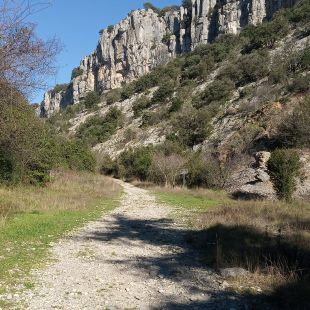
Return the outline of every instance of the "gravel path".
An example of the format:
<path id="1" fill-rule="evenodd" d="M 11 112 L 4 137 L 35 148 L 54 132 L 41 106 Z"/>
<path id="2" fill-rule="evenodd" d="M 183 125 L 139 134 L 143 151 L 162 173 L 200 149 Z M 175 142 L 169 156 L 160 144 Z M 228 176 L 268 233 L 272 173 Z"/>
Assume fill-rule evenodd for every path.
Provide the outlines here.
<path id="1" fill-rule="evenodd" d="M 195 256 L 195 251 L 185 242 L 186 228 L 174 223 L 169 216 L 172 211 L 171 207 L 161 205 L 155 202 L 155 198 L 147 191 L 119 181 L 124 188 L 124 195 L 121 202 L 121 206 L 99 220 L 90 223 L 81 230 L 72 234 L 54 245 L 52 249 L 52 256 L 56 259 L 46 269 L 34 271 L 35 289 L 23 293 L 24 305 L 28 305 L 25 309 L 35 310 L 62 309 L 112 309 L 245 309 L 234 296 L 228 296 L 221 288 L 222 281 L 215 273 L 200 265 L 199 258 Z"/>

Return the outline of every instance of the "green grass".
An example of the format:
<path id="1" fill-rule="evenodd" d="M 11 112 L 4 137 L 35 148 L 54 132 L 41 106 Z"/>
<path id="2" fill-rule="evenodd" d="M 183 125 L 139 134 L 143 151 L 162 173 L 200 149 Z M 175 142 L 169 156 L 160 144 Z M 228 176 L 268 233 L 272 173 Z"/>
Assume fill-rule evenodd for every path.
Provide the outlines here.
<path id="1" fill-rule="evenodd" d="M 200 195 L 194 192 L 188 191 L 162 191 L 156 190 L 155 195 L 158 201 L 162 203 L 168 204 L 173 206 L 180 207 L 192 210 L 199 211 L 203 211 L 209 208 L 217 206 L 220 204 L 220 201 L 206 196 L 202 194 Z"/>
<path id="2" fill-rule="evenodd" d="M 28 276 L 31 269 L 40 266 L 46 261 L 51 242 L 55 241 L 71 230 L 81 226 L 85 223 L 96 218 L 118 206 L 121 189 L 105 177 L 88 174 L 60 173 L 55 178 L 54 184 L 46 188 L 27 187 L 1 188 L 1 194 L 10 205 L 16 206 L 11 213 L 6 214 L 6 218 L 0 226 L 0 284 L 11 286 L 23 282 L 25 289 L 30 289 L 33 285 Z M 20 198 L 26 193 L 29 194 L 24 199 Z"/>

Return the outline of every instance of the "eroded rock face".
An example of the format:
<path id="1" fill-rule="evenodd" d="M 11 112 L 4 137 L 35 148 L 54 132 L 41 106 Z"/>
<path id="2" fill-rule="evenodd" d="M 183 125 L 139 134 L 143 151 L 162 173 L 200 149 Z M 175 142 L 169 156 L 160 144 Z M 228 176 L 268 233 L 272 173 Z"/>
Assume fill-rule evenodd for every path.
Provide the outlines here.
<path id="1" fill-rule="evenodd" d="M 259 152 L 255 154 L 255 162 L 252 167 L 247 168 L 232 175 L 231 179 L 229 182 L 228 188 L 229 190 L 235 198 L 248 200 L 253 199 L 261 199 L 276 200 L 277 196 L 267 170 L 267 163 L 270 158 L 271 154 L 268 152 Z"/>
<path id="2" fill-rule="evenodd" d="M 65 106 L 78 103 L 88 91 L 101 91 L 117 88 L 145 74 L 155 67 L 166 62 L 180 54 L 190 51 L 200 44 L 213 41 L 221 33 L 238 33 L 240 29 L 250 23 L 255 24 L 260 23 L 265 17 L 270 18 L 274 12 L 283 7 L 292 5 L 295 0 L 250 0 L 246 1 L 236 0 L 194 0 L 191 7 L 182 7 L 178 10 L 171 10 L 162 16 L 151 10 L 139 10 L 131 12 L 127 17 L 114 27 L 102 31 L 96 50 L 82 60 L 79 67 L 81 74 L 71 80 L 67 90 L 56 93 L 50 91 L 45 94 L 40 113 L 41 117 L 48 117 Z"/>

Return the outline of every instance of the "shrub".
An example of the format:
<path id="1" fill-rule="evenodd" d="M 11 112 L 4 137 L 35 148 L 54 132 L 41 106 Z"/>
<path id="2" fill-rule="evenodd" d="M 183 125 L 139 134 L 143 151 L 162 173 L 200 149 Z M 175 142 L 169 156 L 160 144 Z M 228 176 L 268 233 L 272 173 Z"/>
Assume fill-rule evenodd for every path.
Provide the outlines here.
<path id="1" fill-rule="evenodd" d="M 241 35 L 242 36 L 246 37 L 249 41 L 244 48 L 244 52 L 249 53 L 254 49 L 267 48 L 273 48 L 276 41 L 280 39 L 285 36 L 288 32 L 289 28 L 288 20 L 280 13 L 275 16 L 271 22 L 266 22 L 255 26 L 251 24 L 246 27 L 242 30 Z"/>
<path id="2" fill-rule="evenodd" d="M 291 92 L 305 93 L 306 92 L 310 89 L 310 75 L 308 74 L 306 75 L 300 75 L 294 78 L 292 82 L 288 85 L 288 90 Z"/>
<path id="3" fill-rule="evenodd" d="M 280 199 L 291 200 L 297 184 L 296 179 L 301 177 L 301 164 L 298 153 L 296 151 L 288 150 L 277 150 L 272 153 L 271 157 L 268 163 L 268 169 L 278 196 Z"/>
<path id="4" fill-rule="evenodd" d="M 308 20 L 309 22 L 310 16 L 310 5 L 309 1 L 299 1 L 294 7 L 286 11 L 286 15 L 290 22 L 297 23 L 307 23 Z"/>
<path id="5" fill-rule="evenodd" d="M 120 154 L 116 161 L 117 164 L 118 176 L 126 180 L 130 180 L 134 178 L 138 178 L 140 180 L 145 181 L 148 176 L 149 168 L 151 164 L 153 153 L 152 147 L 139 147 L 141 148 L 131 149 L 127 150 Z"/>
<path id="6" fill-rule="evenodd" d="M 152 98 L 152 102 L 155 103 L 164 103 L 168 97 L 169 98 L 173 93 L 174 91 L 174 86 L 173 82 L 169 81 L 166 81 L 168 82 L 162 84 L 154 93 Z"/>
<path id="7" fill-rule="evenodd" d="M 71 78 L 71 80 L 78 77 L 82 75 L 84 71 L 79 67 L 76 67 L 78 68 L 74 68 L 72 71 Z"/>
<path id="8" fill-rule="evenodd" d="M 91 108 L 99 104 L 101 99 L 99 94 L 97 92 L 93 91 L 90 92 L 89 91 L 83 101 L 83 104 L 84 102 L 86 108 Z"/>
<path id="9" fill-rule="evenodd" d="M 79 127 L 77 132 L 76 137 L 81 140 L 86 144 L 92 146 L 105 141 L 111 137 L 115 133 L 117 129 L 122 123 L 123 119 L 121 111 L 116 108 L 111 108 L 109 112 L 104 116 L 95 116 L 90 118 L 83 124 Z"/>
<path id="10" fill-rule="evenodd" d="M 306 97 L 304 101 L 302 102 L 300 106 L 296 107 L 293 113 L 284 119 L 282 124 L 278 130 L 279 132 L 277 139 L 279 146 L 286 147 L 296 147 L 301 148 L 310 147 L 310 138 L 309 134 L 310 130 L 310 97 Z"/>
<path id="11" fill-rule="evenodd" d="M 162 43 L 167 44 L 169 43 L 172 35 L 170 32 L 168 32 L 165 34 L 164 35 L 162 39 Z"/>
<path id="12" fill-rule="evenodd" d="M 213 112 L 206 109 L 204 110 L 197 110 L 193 108 L 188 107 L 179 113 L 176 118 L 172 120 L 173 130 L 175 133 L 174 137 L 182 144 L 191 147 L 200 143 L 204 141 L 208 136 L 211 129 L 210 121 L 214 115 Z"/>
<path id="13" fill-rule="evenodd" d="M 142 96 L 136 100 L 133 104 L 133 106 L 134 116 L 137 117 L 141 115 L 143 111 L 144 110 L 150 107 L 152 104 L 151 100 L 145 96 Z"/>
<path id="14" fill-rule="evenodd" d="M 160 122 L 160 112 L 144 111 L 142 114 L 141 119 L 142 117 L 142 126 L 151 126 L 156 124 Z"/>
<path id="15" fill-rule="evenodd" d="M 113 176 L 117 176 L 117 165 L 115 161 L 113 161 L 109 155 L 106 154 L 101 157 L 103 158 L 100 158 L 101 165 L 100 169 L 100 173 L 104 174 L 105 175 Z"/>
<path id="16" fill-rule="evenodd" d="M 169 185 L 175 187 L 177 179 L 180 175 L 180 171 L 186 163 L 186 159 L 182 155 L 173 153 L 166 156 L 163 152 L 156 152 L 152 159 L 152 164 L 150 169 L 151 173 L 151 177 L 153 181 L 157 181 L 159 183 L 163 183 L 166 187 Z"/>
<path id="17" fill-rule="evenodd" d="M 205 90 L 201 96 L 201 100 L 195 105 L 198 109 L 199 108 L 205 105 L 209 105 L 213 102 L 218 102 L 216 103 L 220 104 L 226 101 L 229 97 L 232 91 L 235 87 L 235 85 L 231 80 L 227 79 L 223 79 L 219 80 L 216 80 L 213 82 L 208 86 L 207 86 Z"/>
<path id="18" fill-rule="evenodd" d="M 143 4 L 143 6 L 145 10 L 149 10 L 150 9 L 154 11 L 155 13 L 160 14 L 161 10 L 153 5 L 152 3 L 148 2 L 147 2 Z"/>
<path id="19" fill-rule="evenodd" d="M 114 26 L 113 25 L 109 25 L 107 28 L 107 30 L 109 34 L 113 32 L 114 28 Z"/>
<path id="20" fill-rule="evenodd" d="M 83 171 L 95 171 L 96 161 L 93 155 L 89 149 L 85 146 L 80 144 L 77 140 L 69 140 L 61 139 L 58 143 L 58 150 L 60 161 L 59 165 L 68 168 L 72 170 Z"/>
<path id="21" fill-rule="evenodd" d="M 57 93 L 65 91 L 68 89 L 68 84 L 57 84 L 53 89 L 52 91 L 51 91 L 54 96 Z"/>
<path id="22" fill-rule="evenodd" d="M 108 105 L 110 105 L 121 100 L 121 91 L 118 89 L 112 89 L 114 90 L 110 90 L 106 95 L 106 101 Z"/>
<path id="23" fill-rule="evenodd" d="M 171 105 L 169 109 L 169 113 L 177 112 L 181 109 L 183 105 L 183 101 L 181 99 L 177 98 L 173 98 L 171 104 Z"/>
<path id="24" fill-rule="evenodd" d="M 188 162 L 189 173 L 187 177 L 187 182 L 189 187 L 204 187 L 208 188 L 219 189 L 223 188 L 227 179 L 228 175 L 228 166 L 224 163 L 220 163 L 218 157 L 211 153 L 195 152 L 191 156 Z"/>

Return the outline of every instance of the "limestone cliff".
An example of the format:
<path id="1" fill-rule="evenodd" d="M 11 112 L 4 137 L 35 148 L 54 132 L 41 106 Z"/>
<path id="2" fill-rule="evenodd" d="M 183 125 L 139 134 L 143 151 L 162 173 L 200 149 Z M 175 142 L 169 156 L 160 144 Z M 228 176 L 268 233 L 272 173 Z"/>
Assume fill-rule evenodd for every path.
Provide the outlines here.
<path id="1" fill-rule="evenodd" d="M 96 50 L 81 61 L 79 68 L 79 76 L 74 77 L 66 89 L 59 92 L 49 91 L 45 94 L 39 113 L 43 117 L 48 117 L 68 105 L 77 103 L 90 91 L 102 92 L 102 91 L 116 88 L 135 79 L 148 72 L 158 65 L 166 62 L 177 55 L 190 51 L 200 44 L 211 42 L 219 35 L 223 33 L 238 33 L 240 29 L 250 23 L 255 24 L 262 22 L 264 18 L 270 18 L 274 12 L 281 8 L 293 5 L 296 0 L 194 0 L 191 6 L 181 7 L 177 10 L 173 9 L 161 14 L 150 9 L 133 11 L 123 20 L 118 24 L 102 31 Z"/>

